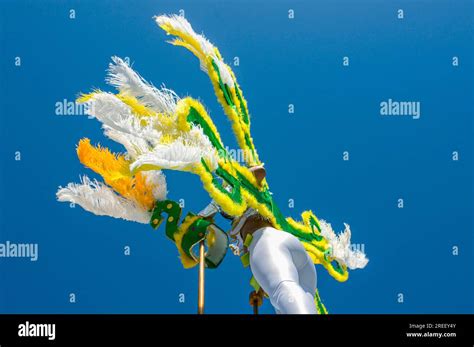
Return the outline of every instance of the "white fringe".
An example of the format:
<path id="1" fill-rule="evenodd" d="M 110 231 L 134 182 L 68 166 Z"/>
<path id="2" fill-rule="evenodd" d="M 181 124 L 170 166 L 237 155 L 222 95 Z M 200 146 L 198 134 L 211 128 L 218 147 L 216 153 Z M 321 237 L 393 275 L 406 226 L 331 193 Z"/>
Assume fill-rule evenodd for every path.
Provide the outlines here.
<path id="1" fill-rule="evenodd" d="M 147 224 L 151 218 L 151 214 L 141 208 L 133 202 L 118 195 L 110 188 L 104 184 L 95 180 L 91 180 L 86 176 L 82 176 L 80 184 L 70 183 L 64 188 L 60 186 L 57 195 L 58 202 L 71 202 L 79 205 L 86 210 L 95 214 L 109 216 L 116 218 L 120 218 L 131 221 Z"/>
<path id="2" fill-rule="evenodd" d="M 211 56 L 217 64 L 222 80 L 226 84 L 230 87 L 234 87 L 234 83 L 227 66 L 225 65 L 224 61 L 218 58 L 215 52 L 215 48 L 213 44 L 207 40 L 203 34 L 197 34 L 193 29 L 191 25 L 183 16 L 171 15 L 162 15 L 154 17 L 156 21 L 158 25 L 166 24 L 170 26 L 177 31 L 181 32 L 185 34 L 193 37 L 199 44 L 202 50 L 206 56 Z M 204 72 L 208 73 L 206 66 L 206 62 L 200 58 L 200 67 Z"/>
<path id="3" fill-rule="evenodd" d="M 115 56 L 111 58 L 113 62 L 109 64 L 108 75 L 106 79 L 107 83 L 117 88 L 120 92 L 137 98 L 141 103 L 159 113 L 173 114 L 175 112 L 177 103 L 179 99 L 175 92 L 164 87 L 158 89 L 151 84 L 147 82 L 124 61 L 120 58 Z"/>
<path id="4" fill-rule="evenodd" d="M 345 227 L 344 231 L 338 235 L 334 232 L 330 224 L 323 220 L 320 220 L 321 233 L 329 242 L 330 246 L 332 249 L 332 256 L 338 260 L 346 264 L 349 269 L 356 269 L 363 268 L 368 264 L 368 260 L 363 252 L 359 250 L 355 250 L 351 248 L 351 233 L 349 224 L 344 223 Z"/>

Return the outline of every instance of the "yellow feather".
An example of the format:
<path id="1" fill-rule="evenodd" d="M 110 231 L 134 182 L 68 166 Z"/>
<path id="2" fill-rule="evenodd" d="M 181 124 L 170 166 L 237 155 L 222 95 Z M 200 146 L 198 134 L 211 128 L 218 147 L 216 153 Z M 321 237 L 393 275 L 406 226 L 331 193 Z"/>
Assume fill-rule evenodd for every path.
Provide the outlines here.
<path id="1" fill-rule="evenodd" d="M 147 210 L 151 210 L 154 205 L 154 198 L 152 193 L 153 187 L 147 183 L 145 177 L 140 173 L 133 176 L 128 168 L 130 164 L 123 155 L 114 154 L 109 151 L 109 149 L 98 146 L 96 147 L 92 146 L 89 139 L 85 138 L 79 141 L 77 149 L 77 154 L 81 163 L 103 177 L 105 183 L 114 189 L 118 193 L 126 198 L 134 201 Z"/>
<path id="2" fill-rule="evenodd" d="M 120 93 L 115 95 L 116 97 L 124 103 L 129 106 L 133 114 L 140 117 L 148 117 L 155 116 L 158 114 L 157 113 L 139 102 L 139 100 L 132 96 Z"/>

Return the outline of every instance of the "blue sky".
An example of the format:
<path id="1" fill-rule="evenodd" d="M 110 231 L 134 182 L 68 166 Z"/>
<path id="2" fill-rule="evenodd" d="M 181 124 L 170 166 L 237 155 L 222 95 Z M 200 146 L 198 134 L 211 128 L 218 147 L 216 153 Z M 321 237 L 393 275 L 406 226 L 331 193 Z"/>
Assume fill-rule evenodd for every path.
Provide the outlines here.
<path id="1" fill-rule="evenodd" d="M 197 97 L 205 104 L 230 149 L 236 146 L 230 127 L 215 97 L 210 83 L 191 52 L 166 44 L 166 35 L 154 24 L 153 15 L 183 11 L 197 32 L 203 32 L 217 46 L 228 63 L 238 56 L 240 65 L 233 67 L 247 100 L 252 117 L 252 136 L 268 172 L 268 182 L 283 212 L 295 218 L 309 208 L 340 231 L 347 222 L 353 231 L 353 242 L 363 246 L 370 260 L 365 269 L 351 272 L 348 282 L 338 283 L 318 266 L 318 285 L 323 301 L 331 313 L 473 313 L 473 187 L 472 183 L 473 49 L 473 1 L 450 2 L 364 1 L 355 4 L 350 1 L 279 1 L 270 3 L 262 1 L 136 1 L 132 4 L 124 1 L 3 1 L 0 25 L 1 52 L 0 107 L 0 242 L 38 243 L 39 255 L 37 262 L 18 258 L 0 258 L 0 313 L 195 313 L 197 293 L 197 269 L 183 270 L 174 245 L 164 237 L 164 230 L 155 231 L 144 225 L 94 215 L 55 201 L 57 187 L 79 179 L 80 174 L 95 176 L 76 160 L 75 145 L 84 136 L 118 151 L 122 149 L 102 136 L 99 122 L 84 116 L 60 116 L 55 114 L 56 102 L 73 101 L 78 93 L 97 88 L 109 90 L 103 78 L 111 56 L 129 57 L 134 68 L 155 85 L 164 84 L 181 96 Z M 206 309 L 208 313 L 251 313 L 248 302 L 250 270 L 242 268 L 240 260 L 229 252 L 221 267 L 207 272 Z M 185 199 L 185 211 L 198 211 L 209 201 L 197 177 L 185 173 L 167 172 L 170 199 Z M 408 116 L 381 116 L 380 103 L 387 100 L 419 102 L 421 113 L 419 120 Z M 274 312 L 266 300 L 262 312 Z M 69 294 L 75 293 L 76 303 L 69 302 Z M 125 247 L 130 246 L 131 256 L 124 256 Z M 398 19 L 398 9 L 403 9 L 404 19 Z M 288 19 L 288 10 L 294 10 L 294 19 Z M 349 66 L 343 66 L 343 57 L 349 57 Z M 288 105 L 293 103 L 295 112 L 288 113 Z M 343 160 L 343 152 L 349 152 L 349 161 Z M 294 199 L 294 208 L 289 208 L 288 199 Z M 458 153 L 459 160 L 453 161 L 453 151 Z M 453 57 L 460 63 L 453 67 Z"/>

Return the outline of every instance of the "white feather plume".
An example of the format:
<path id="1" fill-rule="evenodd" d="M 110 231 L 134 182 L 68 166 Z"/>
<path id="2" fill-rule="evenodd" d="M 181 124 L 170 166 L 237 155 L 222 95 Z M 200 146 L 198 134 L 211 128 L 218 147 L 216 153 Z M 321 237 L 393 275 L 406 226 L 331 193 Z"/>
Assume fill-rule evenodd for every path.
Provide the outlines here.
<path id="1" fill-rule="evenodd" d="M 80 184 L 74 183 L 70 183 L 65 187 L 59 187 L 57 194 L 58 201 L 63 202 L 71 202 L 79 205 L 86 210 L 97 215 L 104 215 L 127 220 L 147 224 L 151 218 L 151 214 L 147 211 L 141 208 L 133 202 L 118 195 L 110 188 L 104 184 L 95 180 L 91 180 L 86 176 L 82 176 Z"/>
<path id="2" fill-rule="evenodd" d="M 133 114 L 130 108 L 113 94 L 104 92 L 100 92 L 95 94 L 88 102 L 90 106 L 88 109 L 89 114 L 93 115 L 107 127 L 119 132 L 132 135 L 135 137 L 140 138 L 147 142 L 152 146 L 156 145 L 159 141 L 162 135 L 162 133 L 155 129 L 153 122 L 157 119 L 153 117 L 149 117 L 147 125 L 140 124 L 140 119 Z M 131 140 L 132 136 L 127 139 Z"/>
<path id="3" fill-rule="evenodd" d="M 368 262 L 365 254 L 361 251 L 351 247 L 351 235 L 350 226 L 344 223 L 345 227 L 344 231 L 337 236 L 330 224 L 323 220 L 320 220 L 321 234 L 327 239 L 332 250 L 331 256 L 344 263 L 350 269 L 364 268 Z"/>
<path id="4" fill-rule="evenodd" d="M 124 61 L 120 58 L 116 56 L 112 57 L 113 63 L 109 63 L 108 75 L 106 81 L 111 85 L 117 88 L 120 92 L 137 98 L 141 103 L 159 113 L 173 114 L 175 111 L 177 102 L 179 99 L 175 92 L 164 87 L 158 89 L 146 81 L 137 73 Z"/>
<path id="5" fill-rule="evenodd" d="M 132 160 L 136 159 L 140 155 L 148 152 L 151 150 L 150 146 L 147 141 L 141 138 L 129 133 L 125 133 L 117 130 L 106 125 L 103 125 L 104 132 L 105 136 L 118 143 L 122 144 L 125 148 L 127 152 L 128 157 Z"/>
<path id="6" fill-rule="evenodd" d="M 215 170 L 217 167 L 217 153 L 212 146 L 198 146 L 195 144 L 188 144 L 184 141 L 178 141 L 180 140 L 167 144 L 161 144 L 156 146 L 151 152 L 140 155 L 130 166 L 131 172 L 144 165 L 151 165 L 156 166 L 162 169 L 169 169 L 185 171 L 191 171 L 195 165 L 201 163 L 201 158 L 207 158 L 211 170 Z"/>
<path id="7" fill-rule="evenodd" d="M 172 27 L 176 31 L 192 37 L 199 45 L 206 56 L 211 56 L 218 67 L 222 79 L 224 83 L 231 87 L 234 87 L 234 83 L 229 71 L 224 62 L 224 61 L 217 56 L 214 45 L 209 41 L 205 37 L 203 34 L 197 34 L 193 29 L 191 25 L 183 16 L 171 15 L 161 15 L 155 17 L 155 20 L 159 26 L 165 24 Z M 200 67 L 204 72 L 208 73 L 206 63 L 203 58 L 198 55 L 200 62 Z"/>

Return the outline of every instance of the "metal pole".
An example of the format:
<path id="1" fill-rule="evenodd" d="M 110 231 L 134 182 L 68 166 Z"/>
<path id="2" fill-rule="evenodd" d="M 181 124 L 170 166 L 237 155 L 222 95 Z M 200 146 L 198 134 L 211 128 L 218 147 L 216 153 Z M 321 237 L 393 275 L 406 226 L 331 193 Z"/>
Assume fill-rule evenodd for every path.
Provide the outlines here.
<path id="1" fill-rule="evenodd" d="M 259 307 L 262 305 L 263 301 L 263 292 L 259 291 L 252 291 L 249 296 L 249 302 L 250 304 L 253 308 L 253 313 L 256 315 L 260 314 L 259 313 Z"/>
<path id="2" fill-rule="evenodd" d="M 255 300 L 253 304 L 253 311 L 254 315 L 258 315 L 259 313 L 259 309 L 258 302 Z"/>
<path id="3" fill-rule="evenodd" d="M 205 271 L 205 246 L 204 241 L 203 239 L 200 243 L 199 250 L 199 261 L 198 294 L 198 314 L 204 314 L 204 293 Z"/>

